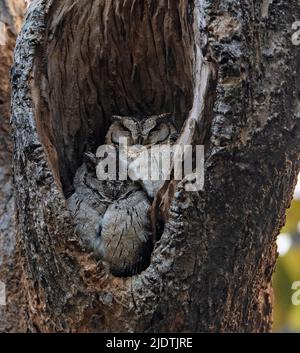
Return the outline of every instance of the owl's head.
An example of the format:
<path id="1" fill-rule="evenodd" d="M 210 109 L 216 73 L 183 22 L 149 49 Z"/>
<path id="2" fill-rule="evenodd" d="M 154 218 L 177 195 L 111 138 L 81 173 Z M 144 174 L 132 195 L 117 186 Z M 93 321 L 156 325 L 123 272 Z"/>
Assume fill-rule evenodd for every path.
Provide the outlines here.
<path id="1" fill-rule="evenodd" d="M 113 144 L 118 145 L 121 138 L 126 138 L 128 146 L 139 145 L 150 146 L 160 144 L 170 144 L 174 143 L 177 135 L 171 114 L 163 114 L 161 115 L 151 116 L 140 119 L 133 117 L 112 116 L 112 123 L 106 136 L 106 144 Z"/>

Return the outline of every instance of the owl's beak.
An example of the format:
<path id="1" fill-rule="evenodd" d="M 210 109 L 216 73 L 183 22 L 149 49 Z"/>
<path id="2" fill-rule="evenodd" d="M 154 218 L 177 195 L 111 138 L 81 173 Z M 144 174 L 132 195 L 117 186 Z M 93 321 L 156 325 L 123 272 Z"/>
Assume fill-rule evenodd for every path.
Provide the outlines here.
<path id="1" fill-rule="evenodd" d="M 138 139 L 138 141 L 137 141 L 139 145 L 143 145 L 144 139 L 142 136 L 139 136 Z"/>

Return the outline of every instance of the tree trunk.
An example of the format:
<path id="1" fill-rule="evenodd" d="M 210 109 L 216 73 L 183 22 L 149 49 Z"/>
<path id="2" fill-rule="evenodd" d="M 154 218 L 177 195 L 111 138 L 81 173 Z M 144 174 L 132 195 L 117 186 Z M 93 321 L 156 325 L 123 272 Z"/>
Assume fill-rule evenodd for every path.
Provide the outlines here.
<path id="1" fill-rule="evenodd" d="M 24 322 L 22 319 L 22 305 L 23 301 L 19 297 L 18 281 L 22 270 L 18 268 L 15 256 L 15 244 L 16 238 L 15 233 L 14 202 L 12 184 L 12 141 L 10 131 L 10 98 L 11 94 L 10 90 L 9 73 L 11 68 L 16 37 L 21 28 L 22 20 L 25 9 L 25 5 L 23 0 L 0 0 L 0 20 L 2 40 L 0 44 L 0 281 L 6 285 L 7 303 L 6 307 L 0 305 L 0 332 L 7 331 L 17 331 L 25 329 Z"/>
<path id="2" fill-rule="evenodd" d="M 13 91 L 14 180 L 17 211 L 17 242 L 23 273 L 21 288 L 28 298 L 28 330 L 51 332 L 268 332 L 272 325 L 271 280 L 277 257 L 275 239 L 285 219 L 285 210 L 289 206 L 299 170 L 299 88 L 296 81 L 299 74 L 299 49 L 291 44 L 292 24 L 300 11 L 297 1 L 291 0 L 288 6 L 283 2 L 246 0 L 242 2 L 189 0 L 168 1 L 102 0 L 36 0 L 31 4 L 25 24 L 17 43 L 12 79 Z M 205 188 L 199 192 L 186 192 L 180 183 L 173 181 L 165 185 L 152 208 L 156 217 L 163 214 L 165 222 L 163 232 L 153 251 L 150 266 L 141 274 L 126 278 L 118 278 L 108 274 L 101 264 L 81 248 L 65 203 L 75 172 L 82 162 L 83 153 L 94 149 L 103 143 L 111 115 L 159 114 L 172 111 L 181 130 L 179 144 L 205 144 Z"/>

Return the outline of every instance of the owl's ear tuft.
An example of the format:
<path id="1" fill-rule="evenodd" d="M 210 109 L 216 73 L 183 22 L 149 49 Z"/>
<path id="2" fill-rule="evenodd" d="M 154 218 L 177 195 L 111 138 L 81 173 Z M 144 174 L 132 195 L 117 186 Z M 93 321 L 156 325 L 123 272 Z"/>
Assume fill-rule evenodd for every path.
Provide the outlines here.
<path id="1" fill-rule="evenodd" d="M 84 153 L 84 161 L 88 168 L 91 169 L 95 169 L 98 163 L 97 157 L 92 153 L 90 152 L 86 153 Z"/>
<path id="2" fill-rule="evenodd" d="M 121 122 L 124 118 L 124 117 L 116 115 L 113 115 L 110 120 L 111 120 L 112 124 L 114 122 Z"/>

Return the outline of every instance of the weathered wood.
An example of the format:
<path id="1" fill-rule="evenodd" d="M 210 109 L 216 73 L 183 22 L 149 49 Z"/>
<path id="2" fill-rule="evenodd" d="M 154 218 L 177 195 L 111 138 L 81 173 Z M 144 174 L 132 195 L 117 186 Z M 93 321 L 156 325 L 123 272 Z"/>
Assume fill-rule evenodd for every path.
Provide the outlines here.
<path id="1" fill-rule="evenodd" d="M 23 0 L 2 0 L 0 3 L 0 19 L 3 42 L 0 43 L 0 281 L 6 285 L 7 304 L 6 307 L 0 305 L 0 332 L 7 331 L 16 331 L 24 329 L 24 320 L 22 320 L 22 306 L 23 302 L 19 296 L 18 280 L 20 275 L 20 271 L 15 260 L 15 232 L 14 203 L 12 183 L 12 141 L 10 133 L 10 84 L 9 75 L 13 57 L 13 51 L 15 44 L 16 37 L 20 29 L 25 8 Z"/>
<path id="2" fill-rule="evenodd" d="M 127 1 L 81 0 L 37 0 L 32 3 L 17 45 L 12 79 L 13 85 L 14 167 L 17 211 L 18 246 L 24 275 L 23 288 L 29 299 L 28 329 L 33 331 L 136 332 L 232 332 L 265 332 L 271 330 L 271 278 L 276 260 L 276 237 L 283 222 L 299 169 L 299 111 L 297 78 L 299 49 L 291 44 L 291 27 L 295 14 L 300 15 L 296 0 L 291 0 L 288 7 L 281 1 L 270 3 L 266 10 L 265 3 L 246 0 L 242 2 L 186 0 Z M 185 192 L 179 182 L 170 203 L 169 216 L 162 235 L 153 252 L 151 264 L 142 274 L 125 279 L 112 277 L 87 253 L 83 252 L 78 243 L 66 205 L 65 198 L 85 151 L 92 150 L 101 143 L 108 127 L 108 117 L 113 114 L 157 114 L 170 111 L 174 113 L 179 129 L 187 119 L 195 121 L 196 137 L 206 145 L 205 188 L 202 192 Z M 205 74 L 206 65 L 214 67 L 218 76 L 217 88 L 199 81 Z M 215 96 L 213 112 L 209 109 Z"/>

